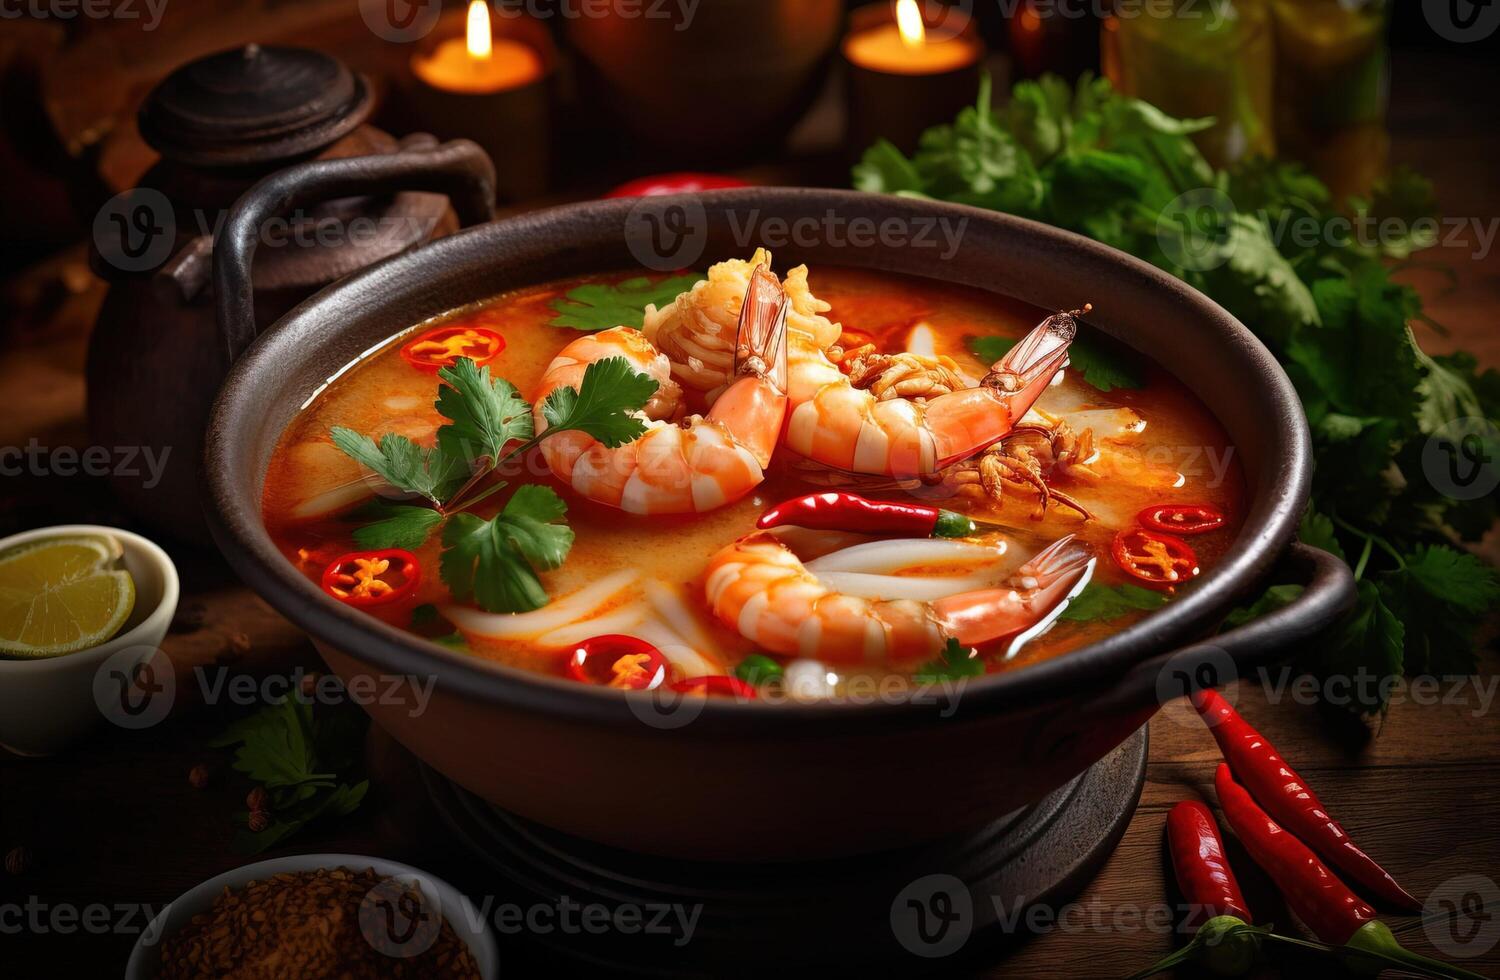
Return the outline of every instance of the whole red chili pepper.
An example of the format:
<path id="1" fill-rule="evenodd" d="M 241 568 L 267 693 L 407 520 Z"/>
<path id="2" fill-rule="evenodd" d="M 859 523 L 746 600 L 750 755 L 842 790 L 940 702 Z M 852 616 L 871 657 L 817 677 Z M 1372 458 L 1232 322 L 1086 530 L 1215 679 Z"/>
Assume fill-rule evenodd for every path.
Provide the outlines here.
<path id="1" fill-rule="evenodd" d="M 768 509 L 757 522 L 757 527 L 764 529 L 785 525 L 792 525 L 813 529 L 872 533 L 917 534 L 925 536 L 953 538 L 966 537 L 994 527 L 971 519 L 959 513 L 923 504 L 868 499 L 848 492 L 821 492 L 787 500 Z"/>
<path id="2" fill-rule="evenodd" d="M 1227 915 L 1248 923 L 1253 921 L 1227 858 L 1215 819 L 1207 806 L 1198 800 L 1185 800 L 1176 804 L 1169 813 L 1166 825 L 1167 842 L 1177 880 L 1189 907 L 1187 924 L 1194 929 L 1211 918 Z"/>
<path id="3" fill-rule="evenodd" d="M 1419 912 L 1423 906 L 1350 839 L 1346 831 L 1329 814 L 1317 796 L 1277 752 L 1273 744 L 1246 722 L 1215 690 L 1206 689 L 1194 695 L 1193 702 L 1213 734 L 1233 772 L 1268 813 L 1328 861 L 1376 897 L 1404 912 Z"/>
<path id="4" fill-rule="evenodd" d="M 1454 977 L 1478 980 L 1478 974 L 1405 950 L 1384 923 L 1375 918 L 1375 910 L 1355 894 L 1326 867 L 1308 847 L 1269 816 L 1233 778 L 1228 764 L 1221 763 L 1215 773 L 1215 787 L 1227 821 L 1252 857 L 1277 884 L 1292 911 L 1325 943 L 1346 948 L 1341 952 L 1353 959 L 1355 965 L 1375 970 L 1392 964 L 1430 976 Z M 1268 939 L 1283 942 L 1295 942 L 1272 934 Z"/>
<path id="5" fill-rule="evenodd" d="M 1294 835 L 1281 827 L 1255 803 L 1249 792 L 1235 781 L 1227 764 L 1220 763 L 1215 774 L 1215 787 L 1227 821 L 1252 857 L 1276 882 L 1291 908 L 1319 939 L 1335 945 L 1344 945 L 1366 924 L 1376 920 L 1376 911 L 1352 892 Z"/>

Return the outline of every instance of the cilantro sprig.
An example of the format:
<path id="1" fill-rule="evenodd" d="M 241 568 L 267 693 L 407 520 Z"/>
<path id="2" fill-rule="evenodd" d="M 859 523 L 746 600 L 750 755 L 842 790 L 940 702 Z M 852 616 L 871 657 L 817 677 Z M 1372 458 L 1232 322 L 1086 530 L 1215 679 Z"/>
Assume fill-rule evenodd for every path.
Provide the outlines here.
<path id="1" fill-rule="evenodd" d="M 1301 397 L 1312 431 L 1318 464 L 1303 540 L 1348 557 L 1359 580 L 1357 607 L 1302 654 L 1301 666 L 1319 675 L 1469 674 L 1474 668 L 1475 629 L 1500 600 L 1496 571 L 1461 547 L 1485 534 L 1500 515 L 1500 495 L 1466 501 L 1444 494 L 1427 475 L 1422 453 L 1430 438 L 1457 419 L 1482 419 L 1500 425 L 1500 372 L 1481 371 L 1468 353 L 1430 357 L 1414 339 L 1412 323 L 1433 325 L 1415 291 L 1393 278 L 1413 252 L 1432 243 L 1434 204 L 1431 184 L 1409 171 L 1397 168 L 1367 199 L 1340 200 L 1298 165 L 1258 158 L 1222 171 L 1209 166 L 1190 138 L 1214 121 L 1172 119 L 1147 103 L 1116 94 L 1106 80 L 1085 78 L 1075 86 L 1050 76 L 1016 85 L 1005 108 L 993 107 L 987 78 L 975 105 L 925 134 L 911 159 L 886 142 L 870 147 L 852 175 L 859 190 L 961 202 L 1013 213 L 1081 233 L 1157 265 L 1211 297 L 1254 331 L 1286 368 Z M 1071 349 L 1073 365 L 1100 390 L 1139 384 L 1139 375 L 1094 361 L 1085 335 Z M 1119 615 L 1146 602 L 1122 592 L 1085 591 L 1063 617 Z M 1277 585 L 1229 617 L 1232 626 L 1294 599 L 1296 587 Z M 1004 355 L 1004 340 L 973 341 L 978 356 Z M 1291 233 L 1308 222 L 1326 233 L 1312 236 Z M 1484 445 L 1482 455 L 1500 458 L 1500 445 Z M 1379 227 L 1379 236 L 1353 231 Z"/>
<path id="2" fill-rule="evenodd" d="M 519 485 L 494 519 L 486 520 L 471 513 L 473 507 L 510 486 L 492 475 L 557 433 L 580 430 L 612 448 L 635 440 L 646 428 L 638 413 L 659 387 L 654 379 L 636 372 L 626 359 L 614 356 L 589 364 L 578 386 L 555 389 L 540 407 L 548 428 L 537 434 L 532 407 L 511 383 L 464 357 L 439 371 L 440 386 L 434 407 L 448 422 L 439 428 L 435 446 L 423 449 L 401 435 L 387 434 L 378 441 L 344 427 L 332 429 L 334 444 L 397 490 L 425 500 L 428 506 L 376 500 L 355 513 L 370 521 L 352 531 L 356 543 L 364 549 L 419 548 L 441 526 L 443 549 L 439 572 L 455 598 L 491 612 L 523 612 L 541 607 L 549 599 L 538 573 L 560 567 L 572 546 L 574 534 L 565 522 L 566 505 L 553 489 L 533 484 Z"/>
<path id="3" fill-rule="evenodd" d="M 260 830 L 250 830 L 250 812 L 241 812 L 237 818 L 244 827 L 235 837 L 235 848 L 244 853 L 260 853 L 318 819 L 350 815 L 360 805 L 369 787 L 368 780 L 355 781 L 349 774 L 357 769 L 362 750 L 366 715 L 348 705 L 325 706 L 315 718 L 311 700 L 292 695 L 231 723 L 221 735 L 209 742 L 210 747 L 235 748 L 233 767 L 261 786 L 267 794 L 268 823 Z"/>

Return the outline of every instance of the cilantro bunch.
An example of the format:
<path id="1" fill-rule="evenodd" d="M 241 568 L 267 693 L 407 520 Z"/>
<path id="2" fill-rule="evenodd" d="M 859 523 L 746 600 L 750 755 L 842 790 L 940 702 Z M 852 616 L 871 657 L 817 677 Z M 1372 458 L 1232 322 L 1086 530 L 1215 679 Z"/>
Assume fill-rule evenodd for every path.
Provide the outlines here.
<path id="1" fill-rule="evenodd" d="M 1434 213 L 1430 184 L 1408 171 L 1398 171 L 1368 200 L 1333 201 L 1326 186 L 1294 164 L 1256 159 L 1223 172 L 1208 165 L 1189 137 L 1213 121 L 1172 119 L 1149 104 L 1116 94 L 1106 80 L 1085 78 L 1075 87 L 1048 77 L 1016 85 L 1008 106 L 996 110 L 985 78 L 976 105 L 925 134 L 911 159 L 884 141 L 868 149 L 852 175 L 858 189 L 962 203 L 1017 214 L 1081 233 L 1157 265 L 1210 296 L 1252 329 L 1278 358 L 1298 389 L 1313 433 L 1317 462 L 1312 500 L 1300 536 L 1351 561 L 1358 583 L 1358 607 L 1301 656 L 1301 666 L 1319 675 L 1467 674 L 1475 668 L 1474 629 L 1500 598 L 1496 572 L 1460 545 L 1478 539 L 1498 518 L 1495 495 L 1464 502 L 1444 495 L 1425 477 L 1421 456 L 1429 437 L 1457 418 L 1500 420 L 1500 374 L 1479 371 L 1468 354 L 1429 357 L 1418 345 L 1408 324 L 1427 320 L 1416 292 L 1391 278 L 1411 253 L 1432 243 L 1431 224 L 1412 221 Z M 1309 219 L 1321 230 L 1352 220 L 1366 228 L 1386 217 L 1402 218 L 1405 232 L 1372 244 L 1354 235 L 1286 235 L 1289 219 Z M 1155 605 L 1155 599 L 1097 589 L 1070 617 L 1108 618 Z M 1298 588 L 1277 585 L 1231 619 L 1231 624 L 1291 602 Z M 1099 387 L 1121 384 L 1098 369 Z M 1500 446 L 1485 445 L 1482 452 L 1495 459 Z"/>
<path id="2" fill-rule="evenodd" d="M 636 372 L 624 357 L 611 357 L 589 364 L 578 386 L 554 389 L 540 408 L 549 428 L 537 435 L 531 406 L 511 383 L 464 357 L 439 371 L 440 385 L 435 407 L 448 422 L 438 429 L 436 444 L 427 449 L 398 434 L 387 434 L 377 440 L 340 426 L 330 430 L 335 445 L 393 487 L 423 503 L 374 502 L 358 513 L 370 521 L 352 533 L 362 549 L 417 548 L 441 525 L 443 547 L 439 573 L 455 599 L 473 602 L 489 612 L 524 612 L 542 607 L 549 599 L 537 573 L 561 566 L 571 548 L 575 535 L 565 522 L 566 504 L 551 488 L 533 484 L 517 487 L 498 514 L 488 521 L 469 512 L 475 505 L 508 487 L 508 481 L 489 479 L 498 470 L 561 431 L 582 431 L 610 448 L 629 443 L 644 433 L 645 425 L 637 413 L 657 390 L 657 381 Z"/>
<path id="3" fill-rule="evenodd" d="M 222 734 L 208 743 L 210 747 L 235 748 L 233 767 L 266 790 L 270 821 L 257 829 L 248 810 L 236 815 L 243 829 L 236 834 L 235 848 L 242 853 L 259 853 L 292 835 L 311 822 L 350 815 L 360 806 L 370 786 L 367 778 L 355 782 L 348 774 L 358 770 L 367 718 L 359 709 L 347 704 L 323 707 L 315 718 L 311 700 L 290 695 L 230 724 Z"/>

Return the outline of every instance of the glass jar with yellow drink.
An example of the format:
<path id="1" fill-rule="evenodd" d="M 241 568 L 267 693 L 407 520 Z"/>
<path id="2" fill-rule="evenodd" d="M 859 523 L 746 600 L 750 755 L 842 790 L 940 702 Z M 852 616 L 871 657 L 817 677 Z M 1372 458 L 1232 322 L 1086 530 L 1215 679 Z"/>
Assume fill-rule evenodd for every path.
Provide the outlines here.
<path id="1" fill-rule="evenodd" d="M 1301 160 L 1329 186 L 1338 200 L 1349 194 L 1367 194 L 1386 168 L 1389 144 L 1385 123 L 1389 76 L 1385 36 L 1388 0 L 1270 0 L 1276 48 L 1276 129 L 1278 146 L 1283 155 Z"/>
<path id="2" fill-rule="evenodd" d="M 1143 99 L 1176 117 L 1215 117 L 1216 125 L 1193 136 L 1200 149 L 1214 166 L 1223 166 L 1244 157 L 1276 153 L 1273 113 L 1273 51 L 1270 15 L 1266 0 L 1116 0 L 1113 12 L 1103 25 L 1101 56 L 1104 70 L 1119 92 Z"/>

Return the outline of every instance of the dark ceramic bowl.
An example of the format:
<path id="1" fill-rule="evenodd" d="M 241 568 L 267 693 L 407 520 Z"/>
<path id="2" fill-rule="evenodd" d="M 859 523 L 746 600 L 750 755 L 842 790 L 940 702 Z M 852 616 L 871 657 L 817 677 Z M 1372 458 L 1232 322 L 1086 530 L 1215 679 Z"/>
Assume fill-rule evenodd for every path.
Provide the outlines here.
<path id="1" fill-rule="evenodd" d="M 1040 224 L 975 209 L 845 191 L 758 187 L 680 200 L 707 233 L 695 267 L 749 251 L 735 236 L 750 214 L 823 225 L 828 215 L 922 223 L 934 217 L 967 223 L 958 253 L 944 260 L 939 249 L 826 243 L 780 248 L 778 263 L 832 264 L 913 274 L 1012 296 L 1043 308 L 1066 308 L 1085 296 L 1102 299 L 1092 324 L 1151 356 L 1185 382 L 1221 421 L 1239 450 L 1248 484 L 1248 520 L 1227 554 L 1190 591 L 1157 613 L 1093 645 L 1031 667 L 973 681 L 953 706 L 908 698 L 876 704 L 764 704 L 693 700 L 663 714 L 648 694 L 628 695 L 501 667 L 423 641 L 331 600 L 279 554 L 261 523 L 260 500 L 268 459 L 283 427 L 328 378 L 366 351 L 418 321 L 513 288 L 562 277 L 639 266 L 630 248 L 643 205 L 631 200 L 600 201 L 548 210 L 470 229 L 363 271 L 298 306 L 240 355 L 218 399 L 207 438 L 210 516 L 220 548 L 247 583 L 309 634 L 342 678 L 398 674 L 437 678 L 431 707 L 416 716 L 405 703 L 370 706 L 377 721 L 433 768 L 496 805 L 559 830 L 633 850 L 678 856 L 789 859 L 878 850 L 976 827 L 1056 787 L 1104 755 L 1145 722 L 1187 677 L 1216 683 L 1272 658 L 1281 647 L 1312 634 L 1353 599 L 1353 581 L 1342 562 L 1293 540 L 1307 499 L 1311 467 L 1308 428 L 1292 386 L 1268 351 L 1226 311 L 1164 272 L 1096 243 Z M 283 184 L 246 195 L 227 224 L 218 282 L 224 328 L 237 344 L 250 336 L 243 281 L 254 230 L 266 213 L 299 196 L 349 190 L 350 182 L 320 163 L 301 190 Z M 1203 641 L 1234 603 L 1279 574 L 1308 587 L 1294 604 L 1248 625 Z"/>

